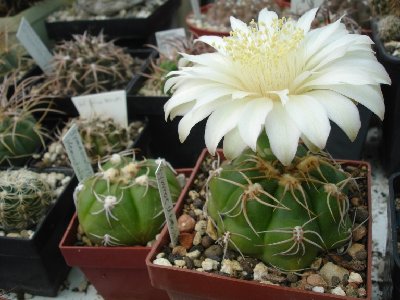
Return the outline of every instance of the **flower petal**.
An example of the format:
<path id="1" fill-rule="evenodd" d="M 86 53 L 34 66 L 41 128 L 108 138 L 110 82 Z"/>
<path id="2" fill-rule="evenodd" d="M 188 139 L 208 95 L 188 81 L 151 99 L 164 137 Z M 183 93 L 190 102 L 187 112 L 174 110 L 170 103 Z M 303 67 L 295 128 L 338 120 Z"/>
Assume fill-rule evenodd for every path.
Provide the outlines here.
<path id="1" fill-rule="evenodd" d="M 226 134 L 225 134 L 223 142 L 223 148 L 224 154 L 226 158 L 231 160 L 235 158 L 240 155 L 247 146 L 245 142 L 243 140 L 241 136 L 237 127 L 230 131 Z"/>
<path id="2" fill-rule="evenodd" d="M 230 20 L 231 27 L 233 31 L 237 31 L 248 32 L 249 30 L 246 24 L 242 21 L 232 16 L 231 15 Z"/>
<path id="3" fill-rule="evenodd" d="M 259 12 L 258 19 L 258 24 L 260 28 L 271 28 L 271 25 L 274 20 L 278 19 L 278 15 L 273 11 L 269 11 L 266 7 Z"/>
<path id="4" fill-rule="evenodd" d="M 344 96 L 335 92 L 327 90 L 317 90 L 306 94 L 313 97 L 319 101 L 325 109 L 327 113 L 329 118 L 339 126 L 347 135 L 351 141 L 355 140 L 359 131 L 361 124 L 359 112 L 355 104 L 351 100 Z"/>
<path id="5" fill-rule="evenodd" d="M 278 159 L 281 163 L 285 165 L 289 165 L 293 159 L 296 153 L 298 145 L 300 134 L 300 130 L 296 126 L 291 118 L 288 116 L 283 107 L 281 103 L 274 103 L 274 106 L 271 112 L 267 115 L 265 125 L 265 129 L 270 142 L 272 152 Z"/>
<path id="6" fill-rule="evenodd" d="M 384 119 L 385 108 L 383 96 L 380 87 L 375 85 L 371 85 L 357 86 L 342 84 L 344 85 L 339 85 L 321 86 L 322 89 L 329 89 L 337 92 L 363 105 L 374 113 L 382 120 Z"/>
<path id="7" fill-rule="evenodd" d="M 262 129 L 265 123 L 266 117 L 273 107 L 272 100 L 267 98 L 261 98 L 257 99 L 251 99 L 245 106 L 243 110 L 243 114 L 238 124 L 239 131 L 242 138 L 245 143 L 254 151 L 256 150 L 257 140 Z M 251 118 L 248 117 L 251 116 Z"/>
<path id="8" fill-rule="evenodd" d="M 201 36 L 195 40 L 193 41 L 195 42 L 199 42 L 197 41 L 203 42 L 216 49 L 221 53 L 225 53 L 224 49 L 225 47 L 225 43 L 222 38 L 223 37 L 215 36 Z"/>
<path id="9" fill-rule="evenodd" d="M 228 102 L 230 105 L 224 105 L 218 108 L 212 113 L 207 122 L 205 132 L 205 143 L 210 153 L 214 156 L 218 144 L 224 135 L 235 127 L 236 127 L 242 114 L 244 101 L 242 100 Z"/>
<path id="10" fill-rule="evenodd" d="M 297 27 L 303 29 L 304 33 L 306 33 L 310 31 L 312 21 L 315 19 L 316 14 L 318 10 L 318 8 L 313 8 L 300 17 L 297 22 Z"/>
<path id="11" fill-rule="evenodd" d="M 179 138 L 181 142 L 185 141 L 191 130 L 193 126 L 207 117 L 215 110 L 230 100 L 229 98 L 221 98 L 207 105 L 194 110 L 189 111 L 180 121 L 178 127 Z"/>
<path id="12" fill-rule="evenodd" d="M 320 105 L 316 99 L 307 95 L 290 95 L 289 100 L 284 107 L 291 119 L 295 122 L 296 126 L 313 144 L 322 149 L 324 148 L 330 132 L 330 123 L 325 109 Z"/>

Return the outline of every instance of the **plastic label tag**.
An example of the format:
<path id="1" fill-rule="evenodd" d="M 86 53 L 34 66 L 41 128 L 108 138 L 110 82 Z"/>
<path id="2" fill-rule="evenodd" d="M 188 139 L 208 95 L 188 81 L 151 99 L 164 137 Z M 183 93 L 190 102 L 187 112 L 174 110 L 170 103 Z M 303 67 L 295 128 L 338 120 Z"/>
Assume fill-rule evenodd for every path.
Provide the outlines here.
<path id="1" fill-rule="evenodd" d="M 307 11 L 313 8 L 318 7 L 325 1 L 323 0 L 291 0 L 291 11 L 296 14 L 302 15 L 303 14 Z"/>
<path id="2" fill-rule="evenodd" d="M 161 31 L 156 32 L 155 34 L 157 46 L 160 52 L 167 57 L 171 59 L 173 59 L 176 54 L 176 50 L 173 46 L 174 41 L 178 40 L 178 41 L 187 39 L 186 38 L 186 34 L 184 28 L 175 28 L 177 29 L 173 29 Z"/>
<path id="3" fill-rule="evenodd" d="M 82 142 L 81 137 L 76 124 L 73 124 L 66 134 L 63 136 L 62 141 L 65 147 L 66 151 L 75 173 L 79 181 L 81 182 L 86 178 L 92 176 L 94 173 L 91 165 Z"/>
<path id="4" fill-rule="evenodd" d="M 159 164 L 157 168 L 155 173 L 159 191 L 161 200 L 168 229 L 172 245 L 176 246 L 178 242 L 179 232 L 177 220 L 176 216 L 173 210 L 173 205 L 171 196 L 167 180 L 165 173 L 165 169 L 166 163 L 164 159 L 160 159 Z"/>
<path id="5" fill-rule="evenodd" d="M 126 94 L 126 90 L 115 91 L 95 94 L 73 97 L 71 98 L 81 117 L 88 119 L 98 116 L 110 117 L 120 124 L 121 126 L 126 127 L 128 126 L 127 105 Z"/>
<path id="6" fill-rule="evenodd" d="M 51 72 L 53 67 L 52 65 L 53 57 L 52 55 L 28 22 L 27 22 L 25 18 L 22 18 L 16 36 L 21 43 L 32 57 L 41 69 L 47 74 Z"/>
<path id="7" fill-rule="evenodd" d="M 194 15 L 197 20 L 201 22 L 201 15 L 199 1 L 197 0 L 191 0 L 191 4 L 193 12 Z"/>

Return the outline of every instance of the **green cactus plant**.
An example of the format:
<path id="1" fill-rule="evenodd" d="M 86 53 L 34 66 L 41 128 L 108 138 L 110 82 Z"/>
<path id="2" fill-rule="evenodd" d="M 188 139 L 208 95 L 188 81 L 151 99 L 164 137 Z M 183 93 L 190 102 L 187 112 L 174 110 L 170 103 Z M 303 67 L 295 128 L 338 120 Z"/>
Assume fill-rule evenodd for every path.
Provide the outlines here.
<path id="1" fill-rule="evenodd" d="M 92 36 L 85 33 L 82 35 L 74 35 L 72 40 L 64 42 L 54 47 L 53 72 L 48 76 L 49 86 L 53 94 L 59 95 L 74 96 L 94 93 L 105 92 L 125 88 L 127 83 L 132 79 L 134 72 L 138 71 L 143 62 L 138 58 L 134 58 L 126 52 L 124 48 L 115 45 L 113 41 L 106 41 L 104 36 L 101 32 L 98 36 Z"/>
<path id="2" fill-rule="evenodd" d="M 40 146 L 44 146 L 44 139 L 48 136 L 47 131 L 41 124 L 42 119 L 48 110 L 46 103 L 48 104 L 47 96 L 34 93 L 29 89 L 42 77 L 31 77 L 17 84 L 17 73 L 13 73 L 9 76 L 6 76 L 0 86 L 0 165 L 23 165 L 37 151 Z M 33 114 L 42 112 L 41 120 L 36 120 Z"/>
<path id="3" fill-rule="evenodd" d="M 300 145 L 296 157 L 289 166 L 283 166 L 271 153 L 266 135 L 259 137 L 257 153 L 247 150 L 230 163 L 225 164 L 215 172 L 209 181 L 209 198 L 207 204 L 208 213 L 221 235 L 229 234 L 229 246 L 245 255 L 252 255 L 275 267 L 288 271 L 300 270 L 308 267 L 321 251 L 335 249 L 349 242 L 352 235 L 352 223 L 348 215 L 349 204 L 347 194 L 352 178 L 330 159 L 320 155 L 309 154 L 304 147 Z"/>
<path id="4" fill-rule="evenodd" d="M 46 152 L 38 165 L 41 167 L 62 166 L 68 164 L 67 159 L 67 155 L 63 146 L 61 139 L 67 132 L 71 128 L 73 124 L 77 125 L 87 154 L 92 164 L 95 164 L 104 157 L 111 154 L 123 151 L 132 147 L 135 140 L 143 129 L 143 121 L 136 121 L 129 123 L 128 127 L 124 127 L 111 118 L 99 116 L 96 116 L 90 119 L 80 118 L 74 118 L 69 121 L 58 135 L 57 140 L 50 144 L 47 152 Z"/>
<path id="5" fill-rule="evenodd" d="M 0 172 L 0 229 L 7 231 L 20 230 L 27 229 L 37 223 L 42 217 L 48 206 L 51 202 L 53 193 L 50 187 L 44 179 L 37 173 L 23 168 L 18 170 L 8 170 Z"/>
<path id="6" fill-rule="evenodd" d="M 74 194 L 79 222 L 86 236 L 94 244 L 107 246 L 130 245 L 145 245 L 156 237 L 165 221 L 155 176 L 155 171 L 158 165 L 156 160 L 136 161 L 134 157 L 130 158 L 125 154 L 113 154 L 106 163 L 100 167 L 100 171 L 77 186 Z M 166 168 L 166 174 L 173 201 L 176 201 L 181 189 L 173 169 Z"/>

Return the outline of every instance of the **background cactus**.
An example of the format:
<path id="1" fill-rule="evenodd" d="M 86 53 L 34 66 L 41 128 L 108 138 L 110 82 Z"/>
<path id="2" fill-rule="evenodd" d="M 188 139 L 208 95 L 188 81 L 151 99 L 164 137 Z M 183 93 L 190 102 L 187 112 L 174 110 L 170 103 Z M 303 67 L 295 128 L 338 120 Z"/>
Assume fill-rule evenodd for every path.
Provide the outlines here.
<path id="1" fill-rule="evenodd" d="M 230 247 L 246 255 L 252 255 L 280 269 L 291 271 L 299 270 L 309 267 L 320 251 L 332 249 L 342 246 L 351 239 L 352 223 L 348 216 L 349 202 L 346 194 L 351 177 L 336 164 L 326 157 L 308 154 L 306 150 L 300 146 L 296 157 L 290 166 L 284 166 L 272 155 L 265 135 L 260 137 L 257 154 L 247 150 L 238 158 L 217 170 L 209 181 L 209 199 L 207 203 L 208 213 L 216 225 L 220 235 L 229 234 Z"/>
<path id="2" fill-rule="evenodd" d="M 53 193 L 50 187 L 42 177 L 37 173 L 24 169 L 17 170 L 0 171 L 0 229 L 7 231 L 26 229 L 35 224 L 41 219 L 48 206 L 51 202 Z"/>
<path id="3" fill-rule="evenodd" d="M 73 124 L 77 124 L 86 152 L 92 164 L 95 164 L 104 157 L 111 154 L 123 151 L 132 147 L 137 137 L 143 129 L 143 121 L 136 121 L 129 123 L 128 127 L 126 128 L 122 126 L 111 118 L 98 116 L 91 119 L 75 118 L 70 120 L 58 135 L 57 140 L 50 144 L 46 153 L 38 164 L 38 166 L 42 167 L 61 166 L 68 165 L 67 155 L 63 146 L 61 139 L 67 132 Z"/>
<path id="4" fill-rule="evenodd" d="M 392 14 L 399 16 L 400 16 L 400 2 L 397 0 L 371 0 L 370 4 L 372 9 L 373 14 L 376 16 L 383 16 L 387 15 Z"/>
<path id="5" fill-rule="evenodd" d="M 74 35 L 72 40 L 64 42 L 55 46 L 53 51 L 54 55 L 53 68 L 53 72 L 49 75 L 48 79 L 51 83 L 50 87 L 52 92 L 57 95 L 75 96 L 79 95 L 111 91 L 125 88 L 127 83 L 132 79 L 134 73 L 140 68 L 142 61 L 138 58 L 134 58 L 126 52 L 124 48 L 115 45 L 113 41 L 106 41 L 104 35 L 92 36 L 86 33 L 82 35 Z"/>
<path id="6" fill-rule="evenodd" d="M 398 17 L 394 15 L 388 15 L 383 17 L 379 20 L 377 24 L 378 34 L 380 38 L 381 38 L 383 42 L 387 42 L 392 40 L 396 40 L 399 41 L 400 39 L 400 17 Z"/>
<path id="7" fill-rule="evenodd" d="M 14 73 L 9 76 L 5 77 L 0 87 L 0 165 L 22 165 L 34 154 L 35 154 L 40 146 L 44 146 L 44 139 L 47 135 L 47 130 L 41 126 L 41 120 L 36 120 L 32 113 L 42 113 L 42 119 L 45 115 L 48 108 L 39 108 L 39 104 L 45 106 L 47 97 L 44 95 L 31 93 L 30 89 L 34 83 L 41 79 L 38 77 L 31 77 L 17 84 L 17 74 Z"/>
<path id="8" fill-rule="evenodd" d="M 113 154 L 107 163 L 103 165 L 99 172 L 83 181 L 76 189 L 74 196 L 80 225 L 87 237 L 94 244 L 107 246 L 130 245 L 145 245 L 154 238 L 161 228 L 165 220 L 155 177 L 155 171 L 158 165 L 155 160 L 146 160 L 140 161 L 117 154 Z M 177 200 L 181 189 L 173 169 L 166 168 L 166 174 L 173 201 Z"/>

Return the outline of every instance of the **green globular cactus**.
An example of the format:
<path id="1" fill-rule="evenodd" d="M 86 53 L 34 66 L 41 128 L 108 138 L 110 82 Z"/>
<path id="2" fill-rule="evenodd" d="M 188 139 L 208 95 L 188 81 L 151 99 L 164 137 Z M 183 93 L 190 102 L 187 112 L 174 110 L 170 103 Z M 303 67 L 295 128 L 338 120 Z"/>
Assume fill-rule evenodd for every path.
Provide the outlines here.
<path id="1" fill-rule="evenodd" d="M 338 248 L 351 240 L 352 223 L 348 215 L 349 201 L 346 195 L 351 177 L 327 157 L 309 154 L 304 147 L 300 145 L 296 157 L 290 166 L 284 166 L 272 155 L 266 136 L 259 137 L 257 153 L 247 150 L 231 162 L 223 164 L 219 169 L 213 171 L 208 184 L 209 192 L 207 206 L 208 213 L 216 226 L 220 235 L 229 235 L 229 246 L 245 255 L 252 255 L 275 267 L 288 271 L 300 270 L 308 267 L 321 251 Z"/>
<path id="2" fill-rule="evenodd" d="M 155 172 L 158 165 L 157 161 L 153 160 L 138 161 L 119 154 L 113 154 L 108 162 L 103 165 L 98 173 L 86 179 L 78 185 L 74 194 L 79 222 L 86 236 L 96 245 L 117 246 L 145 245 L 159 233 L 165 221 L 162 206 L 155 176 Z M 166 175 L 172 199 L 175 203 L 180 193 L 181 188 L 173 170 L 166 167 Z"/>
<path id="3" fill-rule="evenodd" d="M 45 180 L 37 173 L 24 169 L 17 170 L 0 171 L 0 229 L 7 231 L 20 230 L 27 229 L 35 224 L 41 219 L 52 200 L 52 190 Z"/>
<path id="4" fill-rule="evenodd" d="M 46 104 L 46 102 L 41 95 L 36 95 L 29 92 L 28 87 L 38 79 L 33 77 L 17 84 L 16 73 L 12 75 L 5 77 L 0 87 L 0 165 L 24 165 L 30 157 L 37 152 L 38 148 L 44 145 L 44 139 L 48 133 L 33 116 L 33 112 L 46 111 L 46 108 L 37 108 L 40 103 Z"/>
<path id="5" fill-rule="evenodd" d="M 77 95 L 106 92 L 125 88 L 127 83 L 132 79 L 135 70 L 137 71 L 142 62 L 138 58 L 134 59 L 131 55 L 126 52 L 124 48 L 115 45 L 113 41 L 106 41 L 103 34 L 96 36 L 92 36 L 86 33 L 82 35 L 74 35 L 72 40 L 64 42 L 54 47 L 53 71 L 48 78 L 52 92 L 57 95 L 77 96 Z"/>

